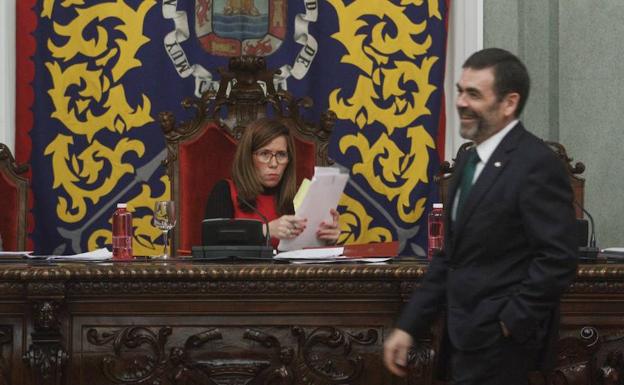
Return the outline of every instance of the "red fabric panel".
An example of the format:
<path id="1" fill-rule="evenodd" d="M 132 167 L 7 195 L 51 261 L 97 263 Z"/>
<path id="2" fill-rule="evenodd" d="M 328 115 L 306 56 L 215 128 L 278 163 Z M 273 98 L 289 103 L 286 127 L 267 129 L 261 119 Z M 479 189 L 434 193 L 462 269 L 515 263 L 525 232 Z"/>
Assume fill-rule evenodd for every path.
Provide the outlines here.
<path id="1" fill-rule="evenodd" d="M 441 104 L 440 109 L 439 120 L 438 124 L 437 147 L 439 159 L 440 163 L 445 160 L 445 153 L 446 131 L 446 109 L 444 87 L 441 90 L 442 93 L 440 97 Z M 445 19 L 445 27 L 446 31 L 445 35 L 447 38 L 445 41 L 445 52 L 447 51 L 448 41 L 448 25 L 449 17 L 447 16 Z M 451 0 L 446 0 L 447 15 L 451 15 L 450 14 Z M 455 128 L 451 128 L 452 130 Z"/>
<path id="2" fill-rule="evenodd" d="M 33 125 L 33 115 L 31 108 L 34 101 L 34 94 L 31 84 L 34 78 L 35 67 L 32 58 L 35 54 L 36 44 L 34 33 L 37 26 L 37 15 L 35 11 L 37 0 L 20 0 L 16 2 L 16 121 L 15 144 L 15 159 L 18 164 L 29 163 L 32 145 L 30 135 L 30 131 Z M 32 214 L 33 202 L 33 195 L 29 192 L 28 206 L 29 210 L 27 220 L 27 230 L 29 234 L 33 231 L 35 222 Z M 34 249 L 32 239 L 28 236 L 26 247 L 29 251 Z M 21 176 L 31 179 L 31 171 L 30 169 Z"/>
<path id="3" fill-rule="evenodd" d="M 5 174 L 0 172 L 0 195 L 3 197 L 0 200 L 0 233 L 2 237 L 2 245 L 4 250 L 13 251 L 18 251 L 19 249 L 17 240 L 18 236 L 18 199 L 19 195 L 17 187 L 11 180 L 7 178 Z"/>
<path id="4" fill-rule="evenodd" d="M 234 139 L 215 125 L 209 125 L 196 137 L 179 145 L 179 195 L 180 199 L 179 206 L 181 222 L 179 225 L 180 241 L 178 248 L 188 250 L 193 246 L 201 245 L 201 222 L 204 218 L 206 202 L 213 187 L 219 180 L 231 177 L 231 171 L 236 145 Z"/>
<path id="5" fill-rule="evenodd" d="M 34 10 L 36 0 L 21 0 L 16 2 L 16 128 L 15 158 L 18 164 L 26 163 L 29 161 L 31 149 L 31 142 L 29 133 L 33 125 L 33 115 L 31 109 L 34 99 L 34 94 L 32 88 L 31 83 L 34 78 L 34 64 L 31 58 L 35 53 L 36 43 L 33 34 L 37 25 L 37 16 Z"/>
<path id="6" fill-rule="evenodd" d="M 311 179 L 314 173 L 314 168 L 316 164 L 316 147 L 313 142 L 305 141 L 297 137 L 295 139 L 297 163 L 296 174 L 297 172 L 297 185 L 299 186 L 304 178 Z"/>

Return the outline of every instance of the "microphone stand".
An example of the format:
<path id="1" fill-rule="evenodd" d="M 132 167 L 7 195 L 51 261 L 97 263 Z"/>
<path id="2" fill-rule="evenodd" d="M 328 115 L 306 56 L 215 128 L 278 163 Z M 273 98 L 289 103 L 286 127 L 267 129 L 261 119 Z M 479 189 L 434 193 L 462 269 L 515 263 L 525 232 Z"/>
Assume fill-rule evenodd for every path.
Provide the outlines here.
<path id="1" fill-rule="evenodd" d="M 238 198 L 239 202 L 243 204 L 249 208 L 263 220 L 266 230 L 266 245 L 267 247 L 271 247 L 270 239 L 269 222 L 265 215 L 264 215 L 252 205 L 247 201 L 239 196 Z"/>
<path id="2" fill-rule="evenodd" d="M 591 228 L 590 233 L 589 245 L 586 247 L 579 247 L 580 260 L 584 261 L 588 261 L 595 262 L 597 258 L 597 254 L 601 251 L 596 245 L 595 226 L 594 220 L 591 214 L 574 199 L 574 204 L 581 209 L 583 213 L 587 216 Z"/>

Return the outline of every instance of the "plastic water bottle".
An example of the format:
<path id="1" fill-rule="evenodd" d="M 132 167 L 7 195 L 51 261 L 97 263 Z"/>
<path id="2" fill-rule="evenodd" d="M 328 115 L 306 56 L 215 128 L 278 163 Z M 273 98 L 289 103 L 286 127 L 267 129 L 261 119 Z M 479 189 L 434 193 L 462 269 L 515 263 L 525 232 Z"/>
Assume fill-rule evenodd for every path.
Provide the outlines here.
<path id="1" fill-rule="evenodd" d="M 434 203 L 433 208 L 429 214 L 428 219 L 428 259 L 430 259 L 443 249 L 444 245 L 444 226 L 443 203 Z"/>
<path id="2" fill-rule="evenodd" d="M 132 240 L 133 236 L 132 215 L 127 209 L 127 204 L 123 203 L 118 203 L 117 208 L 113 214 L 112 219 L 112 247 L 113 259 L 118 260 L 127 260 L 132 259 Z"/>

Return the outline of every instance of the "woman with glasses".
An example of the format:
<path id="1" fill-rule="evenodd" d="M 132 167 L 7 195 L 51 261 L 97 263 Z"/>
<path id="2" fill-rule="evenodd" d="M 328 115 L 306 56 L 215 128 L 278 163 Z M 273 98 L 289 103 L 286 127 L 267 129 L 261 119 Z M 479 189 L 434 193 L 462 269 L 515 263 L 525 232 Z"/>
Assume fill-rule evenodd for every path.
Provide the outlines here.
<path id="1" fill-rule="evenodd" d="M 306 227 L 306 219 L 294 216 L 293 200 L 297 190 L 295 173 L 296 163 L 294 140 L 288 128 L 275 119 L 263 118 L 248 124 L 238 144 L 232 169 L 232 178 L 220 181 L 215 186 L 209 197 L 206 209 L 205 218 L 249 218 L 264 221 L 263 215 L 269 222 L 269 230 L 273 247 L 276 248 L 280 239 L 292 239 L 299 235 Z M 332 220 L 321 223 L 316 233 L 318 238 L 329 244 L 336 244 L 340 232 L 338 225 L 339 213 L 332 209 L 330 213 Z"/>

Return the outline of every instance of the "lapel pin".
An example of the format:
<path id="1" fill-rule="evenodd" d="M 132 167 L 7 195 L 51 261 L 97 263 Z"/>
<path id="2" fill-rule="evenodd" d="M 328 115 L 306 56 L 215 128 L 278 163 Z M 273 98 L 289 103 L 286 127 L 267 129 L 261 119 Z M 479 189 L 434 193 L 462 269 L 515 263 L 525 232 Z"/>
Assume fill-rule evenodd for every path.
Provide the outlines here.
<path id="1" fill-rule="evenodd" d="M 498 168 L 502 166 L 502 163 L 498 161 L 494 163 L 494 166 Z"/>

